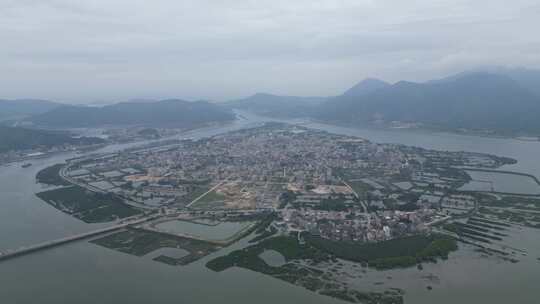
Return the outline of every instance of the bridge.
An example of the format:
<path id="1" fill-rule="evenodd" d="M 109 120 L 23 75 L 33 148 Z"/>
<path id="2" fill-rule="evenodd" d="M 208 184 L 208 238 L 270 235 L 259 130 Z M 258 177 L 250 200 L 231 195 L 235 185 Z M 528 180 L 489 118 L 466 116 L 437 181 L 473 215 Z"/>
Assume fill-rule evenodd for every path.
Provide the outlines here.
<path id="1" fill-rule="evenodd" d="M 74 235 L 67 237 L 49 241 L 44 242 L 33 245 L 21 247 L 17 249 L 13 250 L 0 251 L 0 262 L 6 260 L 13 258 L 18 257 L 39 251 L 55 247 L 80 240 L 89 238 L 122 229 L 132 225 L 136 225 L 156 218 L 158 215 L 152 215 L 152 216 L 140 218 L 135 220 L 124 221 L 116 225 L 111 226 L 79 234 Z"/>
<path id="2" fill-rule="evenodd" d="M 10 259 L 33 253 L 85 239 L 123 229 L 128 227 L 137 225 L 163 217 L 167 218 L 169 220 L 174 217 L 179 217 L 182 215 L 195 213 L 192 211 L 179 211 L 169 214 L 154 214 L 134 219 L 126 219 L 115 225 L 90 231 L 54 240 L 44 242 L 28 246 L 21 247 L 17 249 L 0 251 L 0 262 Z M 212 214 L 215 215 L 223 213 L 234 214 L 234 213 L 243 214 L 250 214 L 270 211 L 270 209 L 263 209 L 241 210 L 234 211 L 228 210 L 224 210 L 208 211 L 204 213 L 208 215 Z M 146 227 L 147 230 L 154 230 Z"/>
<path id="3" fill-rule="evenodd" d="M 66 244 L 119 230 L 127 227 L 136 225 L 162 217 L 170 218 L 174 216 L 180 217 L 183 214 L 189 214 L 198 211 L 188 210 L 184 210 L 162 215 L 161 213 L 149 215 L 139 218 L 126 218 L 115 225 L 58 239 L 18 248 L 14 250 L 8 250 L 0 251 L 0 262 L 25 255 L 48 249 Z M 72 184 L 83 187 L 90 191 L 101 193 L 106 193 L 105 191 L 88 185 L 79 183 L 74 179 L 65 174 L 69 165 L 62 168 L 59 173 L 60 177 Z M 203 194 L 196 198 L 185 207 L 188 209 L 202 198 L 222 185 L 230 179 L 228 178 L 219 183 Z M 270 211 L 267 209 L 256 209 L 250 210 L 238 210 L 238 213 L 249 214 Z M 227 210 L 215 211 L 205 212 L 208 214 L 233 213 L 235 211 Z"/>

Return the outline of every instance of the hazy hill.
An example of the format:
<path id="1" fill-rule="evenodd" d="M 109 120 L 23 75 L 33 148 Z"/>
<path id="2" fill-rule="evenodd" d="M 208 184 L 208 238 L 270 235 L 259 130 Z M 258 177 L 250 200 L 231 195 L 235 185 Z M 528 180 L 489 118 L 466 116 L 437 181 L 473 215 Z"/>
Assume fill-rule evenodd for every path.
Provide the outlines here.
<path id="1" fill-rule="evenodd" d="M 367 78 L 349 89 L 343 93 L 343 96 L 361 96 L 369 94 L 380 89 L 386 88 L 390 86 L 390 84 L 381 80 L 373 78 Z"/>
<path id="2" fill-rule="evenodd" d="M 501 68 L 496 67 L 478 69 L 423 83 L 417 83 L 402 81 L 393 85 L 377 79 L 369 78 L 362 81 L 339 96 L 333 97 L 306 97 L 280 96 L 268 94 L 257 94 L 247 98 L 225 103 L 230 107 L 249 111 L 267 116 L 290 117 L 308 116 L 334 123 L 370 124 L 375 123 L 407 122 L 420 123 L 428 127 L 456 129 L 481 129 L 512 133 L 540 133 L 540 71 L 525 69 Z"/>
<path id="3" fill-rule="evenodd" d="M 463 72 L 440 79 L 431 81 L 431 83 L 445 82 L 449 81 L 453 81 L 468 75 L 482 73 L 492 74 L 504 76 L 509 77 L 522 87 L 528 90 L 538 96 L 540 96 L 540 70 L 521 68 L 493 67 L 483 67 Z"/>
<path id="4" fill-rule="evenodd" d="M 343 123 L 369 123 L 375 121 L 390 122 L 394 121 L 409 122 L 419 122 L 429 125 L 448 128 L 463 128 L 486 129 L 516 132 L 540 131 L 540 98 L 535 95 L 508 76 L 486 73 L 468 73 L 440 81 L 424 83 L 400 82 L 361 96 L 339 96 L 327 102 L 319 108 L 316 117 L 325 120 Z"/>
<path id="5" fill-rule="evenodd" d="M 45 113 L 35 116 L 30 119 L 34 124 L 55 127 L 92 127 L 108 125 L 154 125 L 182 127 L 191 127 L 208 123 L 226 121 L 234 119 L 234 114 L 227 110 L 214 104 L 203 102 L 192 102 L 180 100 L 164 100 L 157 102 L 132 102 L 120 103 L 101 107 L 69 106 L 59 107 Z"/>
<path id="6" fill-rule="evenodd" d="M 17 118 L 34 115 L 41 114 L 51 110 L 57 107 L 63 105 L 61 104 L 45 100 L 23 99 L 18 99 L 16 100 L 0 100 L 0 119 Z"/>
<path id="7" fill-rule="evenodd" d="M 327 97 L 309 97 L 287 96 L 282 96 L 263 93 L 258 93 L 249 97 L 242 99 L 227 102 L 224 105 L 231 108 L 245 110 L 262 115 L 284 117 L 299 117 L 311 115 L 316 106 L 326 101 Z"/>
<path id="8" fill-rule="evenodd" d="M 480 71 L 507 76 L 511 78 L 520 85 L 540 97 L 540 70 L 529 69 L 523 68 L 516 68 L 494 67 L 481 69 Z"/>
<path id="9" fill-rule="evenodd" d="M 28 129 L 17 127 L 0 126 L 0 153 L 13 150 L 20 150 L 33 149 L 43 147 L 49 148 L 54 146 L 65 145 L 63 144 L 77 145 L 102 143 L 104 140 L 97 138 L 89 138 L 85 137 L 79 138 L 74 138 L 68 134 L 41 130 Z"/>
<path id="10" fill-rule="evenodd" d="M 261 115 L 277 117 L 306 117 L 315 115 L 317 111 L 318 106 L 326 102 L 334 97 L 311 97 L 285 96 L 262 93 L 258 93 L 246 98 L 230 101 L 223 105 L 231 108 L 245 110 Z M 369 78 L 362 81 L 346 91 L 343 95 L 348 96 L 360 96 L 368 94 L 382 88 L 391 85 L 379 79 Z"/>

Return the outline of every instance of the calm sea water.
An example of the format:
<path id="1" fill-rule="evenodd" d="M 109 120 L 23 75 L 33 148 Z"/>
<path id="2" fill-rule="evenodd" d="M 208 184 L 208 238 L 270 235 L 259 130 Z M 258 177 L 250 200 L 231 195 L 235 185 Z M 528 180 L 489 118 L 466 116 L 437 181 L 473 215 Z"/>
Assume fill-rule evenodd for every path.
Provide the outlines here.
<path id="1" fill-rule="evenodd" d="M 41 303 L 45 304 L 70 303 L 295 303 L 343 303 L 333 299 L 317 295 L 301 288 L 263 275 L 240 269 L 231 269 L 221 273 L 214 273 L 203 267 L 206 260 L 243 246 L 241 242 L 186 267 L 174 267 L 120 253 L 83 241 L 0 263 L 0 303 L 12 304 Z M 516 303 L 538 303 L 537 283 L 540 279 L 540 230 L 523 229 L 513 232 L 509 242 L 516 248 L 529 248 L 529 254 L 516 264 L 480 257 L 469 248 L 463 247 L 446 262 L 425 265 L 423 272 L 415 269 L 379 272 L 369 271 L 360 278 L 350 279 L 350 283 L 366 291 L 392 287 L 404 288 L 406 292 L 406 303 L 453 303 L 497 304 Z M 22 169 L 19 164 L 0 167 L 0 250 L 22 246 L 90 230 L 103 225 L 88 225 L 60 212 L 36 198 L 34 194 L 44 189 L 35 182 L 35 174 L 41 169 L 75 155 L 70 153 L 33 161 L 33 167 Z M 355 135 L 377 142 L 399 143 L 441 150 L 484 152 L 516 158 L 519 162 L 503 169 L 530 173 L 540 177 L 540 143 L 505 139 L 474 137 L 443 133 L 355 129 L 311 123 L 306 126 L 343 134 Z M 265 119 L 252 115 L 243 115 L 247 118 L 226 127 L 205 129 L 191 132 L 183 137 L 209 136 L 226 131 L 255 126 Z M 114 151 L 131 145 L 108 146 L 102 151 Z M 426 290 L 428 285 L 433 286 L 433 291 Z"/>

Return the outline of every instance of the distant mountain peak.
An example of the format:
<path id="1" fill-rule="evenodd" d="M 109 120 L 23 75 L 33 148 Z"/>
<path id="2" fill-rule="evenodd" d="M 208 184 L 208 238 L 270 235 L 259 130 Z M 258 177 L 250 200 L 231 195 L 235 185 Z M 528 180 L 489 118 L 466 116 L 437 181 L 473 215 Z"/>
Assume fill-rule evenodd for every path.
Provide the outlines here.
<path id="1" fill-rule="evenodd" d="M 397 87 L 404 86 L 409 86 L 417 84 L 417 83 L 409 81 L 403 80 L 396 82 L 393 86 Z"/>
<path id="2" fill-rule="evenodd" d="M 262 92 L 258 92 L 249 97 L 247 98 L 258 98 L 273 97 L 277 97 L 278 95 Z"/>
<path id="3" fill-rule="evenodd" d="M 317 111 L 317 118 L 341 123 L 370 124 L 375 120 L 387 122 L 396 121 L 421 123 L 425 125 L 454 129 L 458 128 L 491 130 L 522 133 L 526 134 L 530 132 L 536 134 L 540 132 L 540 125 L 538 118 L 540 111 L 540 98 L 512 78 L 506 75 L 487 72 L 476 72 L 472 73 L 462 73 L 439 80 L 421 83 L 402 81 L 361 96 L 340 96 L 322 105 Z"/>
<path id="4" fill-rule="evenodd" d="M 351 88 L 346 91 L 343 95 L 346 96 L 362 96 L 373 92 L 380 89 L 390 86 L 390 84 L 384 81 L 374 78 L 366 78 Z"/>

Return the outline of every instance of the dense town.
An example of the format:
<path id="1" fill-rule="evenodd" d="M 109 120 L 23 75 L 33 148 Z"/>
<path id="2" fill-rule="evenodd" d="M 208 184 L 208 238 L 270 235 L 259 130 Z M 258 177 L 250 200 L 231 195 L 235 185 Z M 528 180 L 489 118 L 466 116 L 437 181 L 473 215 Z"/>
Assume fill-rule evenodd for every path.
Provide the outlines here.
<path id="1" fill-rule="evenodd" d="M 306 232 L 332 240 L 372 242 L 429 232 L 432 225 L 455 215 L 467 214 L 476 208 L 476 197 L 457 190 L 471 179 L 460 167 L 477 168 L 496 168 L 511 160 L 490 155 L 464 152 L 443 152 L 392 144 L 378 144 L 355 137 L 337 135 L 293 125 L 273 123 L 261 127 L 237 131 L 199 140 L 186 140 L 174 145 L 99 156 L 94 158 L 74 161 L 61 172 L 70 182 L 93 191 L 116 194 L 135 207 L 156 210 L 164 214 L 187 210 L 195 212 L 221 211 L 225 213 L 245 210 L 265 212 L 274 211 L 278 215 L 272 226 L 282 232 Z"/>

